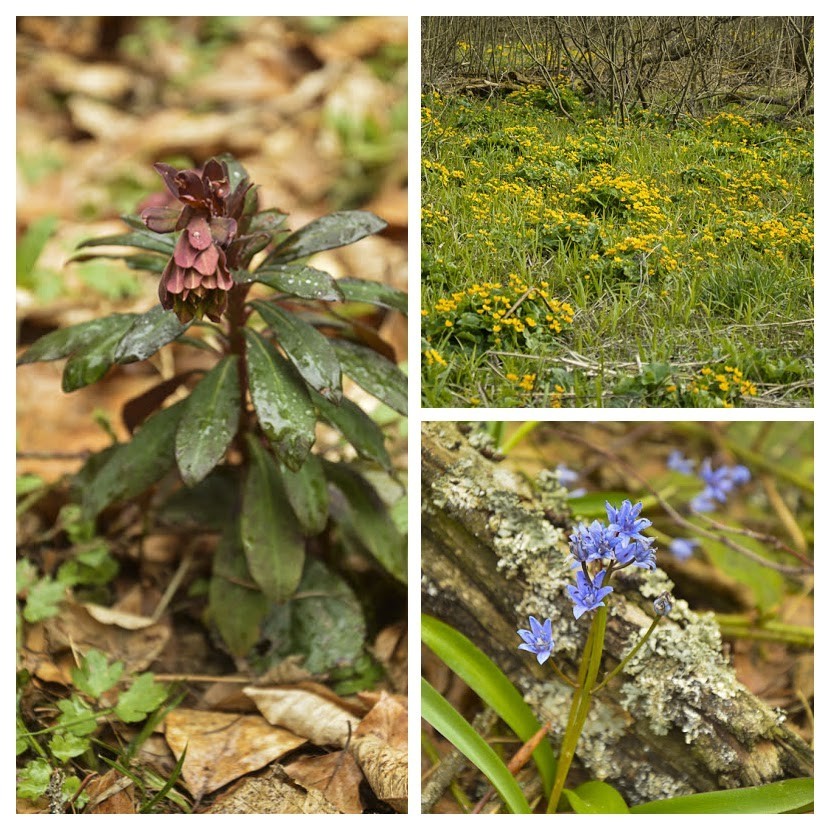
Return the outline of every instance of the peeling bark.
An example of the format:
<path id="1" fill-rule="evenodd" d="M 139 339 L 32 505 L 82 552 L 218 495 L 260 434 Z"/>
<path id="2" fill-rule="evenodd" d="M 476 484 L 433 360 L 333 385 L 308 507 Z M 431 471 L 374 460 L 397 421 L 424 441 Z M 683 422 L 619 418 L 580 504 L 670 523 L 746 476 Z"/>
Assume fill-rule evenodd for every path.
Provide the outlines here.
<path id="1" fill-rule="evenodd" d="M 455 423 L 424 423 L 422 451 L 422 610 L 456 627 L 493 659 L 517 685 L 541 721 L 552 720 L 551 738 L 556 748 L 561 741 L 572 690 L 518 648 L 517 628 L 527 627 L 527 615 L 553 619 L 554 657 L 565 671 L 574 677 L 589 623 L 587 619 L 575 621 L 564 587 L 573 580 L 566 544 L 571 522 L 563 492 L 549 486 L 537 489 L 481 454 L 473 445 L 481 436 L 465 436 Z M 639 654 L 595 697 L 576 755 L 591 777 L 606 780 L 619 789 L 630 804 L 678 795 L 753 785 L 813 774 L 813 753 L 802 739 L 783 725 L 783 717 L 742 687 L 722 653 L 720 634 L 712 616 L 695 614 L 680 597 Z M 643 572 L 618 574 L 611 599 L 603 671 L 613 668 L 645 631 L 652 618 L 651 600 L 674 586 L 663 571 Z"/>

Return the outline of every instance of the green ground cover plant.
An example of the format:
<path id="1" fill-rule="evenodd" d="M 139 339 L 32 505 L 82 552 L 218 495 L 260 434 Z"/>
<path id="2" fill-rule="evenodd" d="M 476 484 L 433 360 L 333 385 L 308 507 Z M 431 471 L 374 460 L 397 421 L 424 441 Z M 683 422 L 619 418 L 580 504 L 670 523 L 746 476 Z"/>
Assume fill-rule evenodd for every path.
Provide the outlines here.
<path id="1" fill-rule="evenodd" d="M 423 403 L 427 406 L 656 406 L 660 407 L 811 406 L 813 391 L 813 131 L 809 120 L 783 121 L 755 116 L 749 108 L 728 108 L 706 116 L 669 119 L 653 110 L 635 111 L 625 125 L 613 123 L 561 80 L 554 90 L 533 84 L 487 99 L 430 91 L 422 99 L 422 335 Z"/>

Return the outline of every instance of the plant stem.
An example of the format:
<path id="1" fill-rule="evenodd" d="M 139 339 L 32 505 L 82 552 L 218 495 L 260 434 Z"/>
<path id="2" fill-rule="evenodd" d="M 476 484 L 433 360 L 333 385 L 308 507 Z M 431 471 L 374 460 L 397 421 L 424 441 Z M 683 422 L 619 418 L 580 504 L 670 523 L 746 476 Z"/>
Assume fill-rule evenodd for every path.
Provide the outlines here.
<path id="1" fill-rule="evenodd" d="M 590 706 L 592 690 L 599 672 L 607 620 L 607 606 L 601 606 L 597 611 L 587 638 L 580 665 L 577 686 L 572 702 L 564 737 L 560 752 L 550 799 L 548 805 L 547 812 L 552 813 L 556 811 L 575 752 Z"/>
<path id="2" fill-rule="evenodd" d="M 516 429 L 507 439 L 503 441 L 499 447 L 501 453 L 506 454 L 517 445 L 539 425 L 539 421 L 526 421 L 517 427 Z"/>
<path id="3" fill-rule="evenodd" d="M 247 449 L 243 437 L 249 430 L 249 416 L 247 404 L 248 383 L 245 342 L 243 331 L 247 317 L 245 309 L 245 300 L 250 289 L 250 285 L 238 285 L 230 290 L 228 300 L 228 312 L 226 316 L 228 323 L 228 353 L 236 355 L 238 359 L 238 365 L 240 392 L 240 418 L 235 442 L 240 452 L 246 455 Z"/>
<path id="4" fill-rule="evenodd" d="M 592 690 L 592 694 L 600 690 L 615 676 L 619 673 L 622 669 L 637 653 L 653 632 L 659 622 L 660 616 L 654 618 L 648 630 L 628 655 Z"/>

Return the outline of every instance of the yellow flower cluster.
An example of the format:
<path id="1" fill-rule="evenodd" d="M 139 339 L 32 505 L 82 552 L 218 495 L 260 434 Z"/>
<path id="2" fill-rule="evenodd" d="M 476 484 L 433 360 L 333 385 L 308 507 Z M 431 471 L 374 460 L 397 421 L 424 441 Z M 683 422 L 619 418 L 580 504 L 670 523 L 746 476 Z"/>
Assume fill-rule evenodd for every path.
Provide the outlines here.
<path id="1" fill-rule="evenodd" d="M 757 388 L 754 383 L 744 378 L 742 370 L 725 364 L 721 369 L 705 366 L 701 368 L 698 375 L 689 385 L 689 391 L 696 392 L 706 391 L 720 399 L 727 408 L 734 406 L 734 402 L 737 398 L 757 396 Z"/>
<path id="2" fill-rule="evenodd" d="M 512 383 L 516 383 L 522 390 L 529 392 L 533 391 L 536 379 L 536 374 L 525 374 L 520 378 L 517 374 L 510 372 L 505 375 L 506 380 Z"/>
<path id="3" fill-rule="evenodd" d="M 435 348 L 425 349 L 423 353 L 425 361 L 427 366 L 431 366 L 436 365 L 444 367 L 448 365 L 446 360 L 442 356 Z"/>

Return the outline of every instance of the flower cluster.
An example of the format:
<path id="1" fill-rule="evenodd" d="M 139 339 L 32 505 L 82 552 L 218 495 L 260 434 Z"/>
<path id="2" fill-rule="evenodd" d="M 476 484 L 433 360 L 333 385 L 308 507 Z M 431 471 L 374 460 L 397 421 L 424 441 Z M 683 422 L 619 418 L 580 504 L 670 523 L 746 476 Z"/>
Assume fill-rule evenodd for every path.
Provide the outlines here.
<path id="1" fill-rule="evenodd" d="M 149 207 L 140 215 L 147 228 L 158 233 L 181 231 L 173 255 L 164 270 L 159 287 L 159 299 L 164 309 L 173 309 L 180 320 L 186 322 L 206 315 L 215 322 L 219 321 L 227 306 L 227 292 L 235 285 L 230 272 L 234 250 L 231 246 L 236 238 L 250 185 L 245 178 L 232 191 L 227 164 L 211 158 L 201 170 L 178 170 L 162 162 L 154 165 L 172 195 L 185 206 L 181 209 L 166 207 Z"/>
<path id="2" fill-rule="evenodd" d="M 656 568 L 655 551 L 651 544 L 655 541 L 642 532 L 652 524 L 650 520 L 640 517 L 641 501 L 635 505 L 626 499 L 618 509 L 606 501 L 607 525 L 597 520 L 588 525 L 578 524 L 570 538 L 571 555 L 575 559 L 573 568 L 582 568 L 577 574 L 577 586 L 568 586 L 568 593 L 574 605 L 574 615 L 577 619 L 585 613 L 604 605 L 603 599 L 614 590 L 606 583 L 612 572 L 631 565 L 651 569 Z M 592 577 L 587 567 L 590 562 L 599 562 L 603 567 Z"/>
<path id="3" fill-rule="evenodd" d="M 722 465 L 717 468 L 713 467 L 711 459 L 707 458 L 700 464 L 697 475 L 704 482 L 704 489 L 693 498 L 689 505 L 691 509 L 697 512 L 711 512 L 716 509 L 718 503 L 722 504 L 726 502 L 728 495 L 737 487 L 750 482 L 751 474 L 748 468 L 742 465 Z M 686 474 L 694 474 L 694 462 L 683 457 L 682 453 L 674 449 L 670 454 L 667 461 L 667 468 Z"/>

